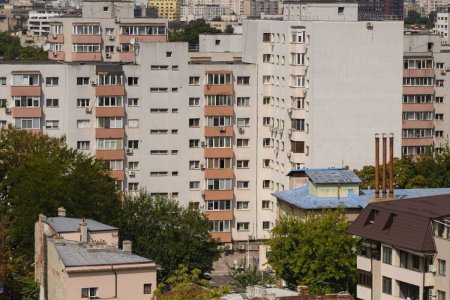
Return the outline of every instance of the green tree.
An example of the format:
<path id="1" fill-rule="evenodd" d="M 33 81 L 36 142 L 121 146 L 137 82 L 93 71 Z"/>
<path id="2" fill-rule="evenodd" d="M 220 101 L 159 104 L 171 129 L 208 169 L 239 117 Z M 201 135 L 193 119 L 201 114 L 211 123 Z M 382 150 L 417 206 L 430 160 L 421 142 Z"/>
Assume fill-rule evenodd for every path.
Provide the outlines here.
<path id="1" fill-rule="evenodd" d="M 190 48 L 198 47 L 199 43 L 199 34 L 214 34 L 221 33 L 221 31 L 215 28 L 211 27 L 209 23 L 208 23 L 203 19 L 198 19 L 192 21 L 186 26 L 181 30 L 173 32 L 170 32 L 169 37 L 169 41 L 174 42 L 188 42 Z"/>
<path id="2" fill-rule="evenodd" d="M 260 285 L 261 286 L 267 287 L 275 283 L 275 278 L 272 272 L 268 270 L 259 270 L 258 265 L 251 265 L 247 267 L 244 263 L 240 264 L 229 268 L 229 273 L 228 275 L 231 279 L 231 284 L 238 288 L 244 289 L 248 286 Z"/>
<path id="3" fill-rule="evenodd" d="M 48 60 L 48 53 L 40 48 L 33 46 L 25 47 L 21 46 L 20 41 L 18 37 L 11 36 L 9 32 L 0 32 L 0 60 L 5 61 L 19 60 L 22 61 L 44 61 Z"/>
<path id="4" fill-rule="evenodd" d="M 232 25 L 227 25 L 224 32 L 227 34 L 232 34 L 234 33 L 234 29 Z"/>
<path id="5" fill-rule="evenodd" d="M 119 196 L 115 188 L 113 179 L 109 176 L 110 172 L 104 162 L 85 155 L 67 146 L 64 138 L 52 138 L 45 135 L 34 135 L 24 130 L 9 128 L 0 130 L 0 188 L 0 214 L 3 218 L 7 237 L 7 247 L 10 251 L 10 262 L 8 268 L 8 288 L 15 290 L 15 293 L 32 293 L 33 285 L 20 286 L 20 282 L 26 283 L 28 278 L 33 275 L 34 247 L 34 225 L 40 213 L 51 216 L 55 215 L 58 207 L 64 206 L 67 210 L 69 216 L 92 218 L 101 222 L 114 223 L 118 218 L 121 206 Z M 25 276 L 22 282 L 18 279 Z"/>
<path id="6" fill-rule="evenodd" d="M 127 196 L 124 201 L 120 225 L 122 238 L 132 240 L 134 244 L 134 252 L 155 261 L 161 268 L 159 279 L 163 281 L 177 269 L 179 265 L 185 265 L 189 270 L 198 269 L 205 273 L 211 270 L 213 262 L 218 258 L 220 253 L 217 249 L 218 243 L 211 236 L 209 232 L 209 222 L 205 215 L 198 209 L 183 207 L 175 200 L 164 197 L 151 197 L 146 191 L 141 191 L 139 195 L 133 197 Z"/>
<path id="7" fill-rule="evenodd" d="M 273 238 L 267 242 L 271 249 L 268 259 L 269 264 L 273 267 L 279 277 L 285 280 L 290 288 L 294 288 L 299 285 L 309 285 L 312 291 L 319 294 L 354 289 L 356 282 L 356 239 L 345 232 L 350 224 L 340 210 L 334 211 L 325 211 L 321 214 L 304 221 L 296 217 L 284 218 L 272 231 Z"/>

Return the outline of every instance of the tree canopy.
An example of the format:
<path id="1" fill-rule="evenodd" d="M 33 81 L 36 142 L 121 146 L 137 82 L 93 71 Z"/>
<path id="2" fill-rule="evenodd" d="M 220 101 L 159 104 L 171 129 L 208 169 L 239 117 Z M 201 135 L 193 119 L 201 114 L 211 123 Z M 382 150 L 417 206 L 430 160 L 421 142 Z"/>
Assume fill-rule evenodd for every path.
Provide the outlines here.
<path id="1" fill-rule="evenodd" d="M 221 31 L 215 28 L 211 27 L 209 23 L 208 23 L 203 19 L 198 19 L 192 21 L 182 29 L 178 31 L 170 32 L 169 35 L 169 41 L 174 42 L 188 42 L 190 48 L 198 47 L 199 43 L 199 34 L 214 34 L 221 33 Z"/>
<path id="2" fill-rule="evenodd" d="M 48 60 L 48 56 L 47 52 L 38 47 L 34 46 L 25 47 L 21 46 L 20 41 L 18 37 L 11 36 L 11 34 L 7 32 L 0 32 L 0 60 L 5 61 L 19 60 L 22 61 L 44 61 Z"/>
<path id="3" fill-rule="evenodd" d="M 427 25 L 428 28 L 433 28 L 435 20 L 436 14 L 435 12 L 431 12 L 428 16 L 429 17 L 422 17 L 417 11 L 411 10 L 409 11 L 408 12 L 407 16 L 404 20 L 405 25 L 415 25 L 413 24 L 422 25 Z"/>
<path id="4" fill-rule="evenodd" d="M 275 278 L 272 271 L 266 270 L 260 270 L 258 265 L 251 265 L 247 266 L 242 262 L 235 266 L 229 268 L 229 273 L 228 275 L 231 279 L 231 283 L 234 287 L 244 289 L 248 286 L 261 285 L 259 286 L 269 287 L 275 283 Z"/>
<path id="5" fill-rule="evenodd" d="M 138 196 L 129 196 L 124 200 L 120 226 L 122 238 L 132 240 L 134 244 L 133 248 L 135 253 L 153 260 L 160 266 L 159 279 L 164 281 L 177 270 L 179 265 L 184 265 L 189 270 L 198 269 L 202 272 L 211 271 L 213 262 L 218 258 L 220 253 L 217 249 L 218 244 L 211 236 L 209 232 L 209 221 L 200 210 L 181 206 L 176 200 L 165 197 L 154 197 L 142 190 Z"/>
<path id="6" fill-rule="evenodd" d="M 355 288 L 356 280 L 356 239 L 345 232 L 350 224 L 343 215 L 341 210 L 325 211 L 321 214 L 303 221 L 297 217 L 283 218 L 272 231 L 273 238 L 267 242 L 271 250 L 267 260 L 274 269 L 278 277 L 286 281 L 289 287 L 295 290 L 297 285 L 308 285 L 313 292 L 319 294 L 342 291 Z"/>
<path id="7" fill-rule="evenodd" d="M 46 135 L 34 135 L 24 130 L 9 128 L 0 130 L 0 188 L 0 225 L 6 238 L 6 244 L 0 246 L 6 248 L 10 256 L 9 265 L 4 260 L 0 270 L 6 269 L 6 278 L 0 278 L 0 282 L 6 282 L 8 289 L 17 291 L 21 278 L 28 278 L 33 271 L 32 264 L 34 260 L 34 226 L 39 214 L 55 215 L 58 207 L 63 206 L 67 209 L 68 216 L 92 218 L 105 223 L 114 224 L 118 218 L 120 209 L 120 200 L 115 188 L 114 180 L 109 176 L 110 172 L 103 161 L 97 160 L 67 146 L 65 138 L 53 138 Z"/>

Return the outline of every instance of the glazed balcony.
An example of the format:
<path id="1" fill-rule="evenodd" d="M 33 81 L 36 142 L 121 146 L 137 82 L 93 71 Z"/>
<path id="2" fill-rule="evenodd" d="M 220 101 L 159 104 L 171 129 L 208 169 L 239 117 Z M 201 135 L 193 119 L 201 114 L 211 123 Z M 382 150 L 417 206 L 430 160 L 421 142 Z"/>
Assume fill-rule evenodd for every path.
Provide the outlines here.
<path id="1" fill-rule="evenodd" d="M 125 158 L 125 152 L 123 149 L 120 149 L 116 150 L 96 150 L 96 158 L 106 160 L 124 160 Z"/>
<path id="2" fill-rule="evenodd" d="M 435 86 L 403 86 L 403 95 L 416 95 L 414 94 L 424 95 L 429 94 L 434 95 L 435 92 L 434 87 Z"/>
<path id="3" fill-rule="evenodd" d="M 102 42 L 102 36 L 100 35 L 72 35 L 72 43 L 75 44 L 101 44 Z"/>
<path id="4" fill-rule="evenodd" d="M 233 190 L 205 190 L 205 200 L 219 200 L 232 199 L 234 198 L 234 194 Z"/>
<path id="5" fill-rule="evenodd" d="M 122 85 L 97 85 L 95 88 L 95 94 L 97 97 L 102 96 L 124 96 L 125 94 L 125 87 Z"/>
<path id="6" fill-rule="evenodd" d="M 11 96 L 41 96 L 41 92 L 42 93 L 40 85 L 35 85 L 33 86 L 11 86 Z"/>
<path id="7" fill-rule="evenodd" d="M 134 52 L 120 52 L 119 55 L 119 60 L 122 62 L 134 62 L 136 57 Z"/>
<path id="8" fill-rule="evenodd" d="M 228 243 L 232 241 L 232 236 L 231 232 L 211 232 L 211 234 L 212 238 L 217 240 L 221 243 Z"/>
<path id="9" fill-rule="evenodd" d="M 112 170 L 111 173 L 111 177 L 117 180 L 124 180 L 125 178 L 125 172 L 122 170 Z"/>
<path id="10" fill-rule="evenodd" d="M 403 120 L 402 123 L 402 128 L 405 129 L 425 129 L 434 128 L 434 124 L 432 120 Z"/>
<path id="11" fill-rule="evenodd" d="M 234 132 L 233 127 L 229 126 L 227 127 L 205 127 L 204 130 L 204 135 L 208 137 L 225 136 L 233 136 L 234 134 Z"/>
<path id="12" fill-rule="evenodd" d="M 96 107 L 95 110 L 95 116 L 98 117 L 123 117 L 125 114 L 125 108 L 122 106 L 118 106 L 116 107 Z"/>
<path id="13" fill-rule="evenodd" d="M 433 103 L 419 103 L 415 104 L 409 103 L 405 103 L 403 104 L 402 105 L 402 111 L 405 112 L 430 112 L 434 111 L 434 108 Z"/>
<path id="14" fill-rule="evenodd" d="M 230 105 L 231 106 L 205 106 L 204 109 L 204 115 L 207 116 L 233 116 L 234 114 L 234 107 Z"/>
<path id="15" fill-rule="evenodd" d="M 404 69 L 403 72 L 403 77 L 433 77 L 435 76 L 434 71 L 433 69 Z"/>
<path id="16" fill-rule="evenodd" d="M 230 169 L 205 169 L 204 174 L 205 179 L 233 179 L 234 177 L 234 172 L 232 168 L 228 168 Z"/>
<path id="17" fill-rule="evenodd" d="M 62 51 L 49 51 L 48 54 L 48 58 L 51 60 L 63 61 L 65 58 L 65 53 Z"/>
<path id="18" fill-rule="evenodd" d="M 402 146 L 432 146 L 433 144 L 433 138 L 402 138 Z"/>
<path id="19" fill-rule="evenodd" d="M 233 149 L 231 148 L 205 148 L 204 153 L 205 158 L 233 158 L 234 154 Z"/>
<path id="20" fill-rule="evenodd" d="M 34 107 L 30 108 L 20 107 L 16 107 L 12 108 L 12 117 L 15 118 L 38 118 L 42 117 L 43 113 L 43 111 L 41 107 Z"/>
<path id="21" fill-rule="evenodd" d="M 206 216 L 207 214 L 208 219 L 212 221 L 219 220 L 232 220 L 234 219 L 232 210 L 225 210 L 221 211 L 205 211 Z"/>
<path id="22" fill-rule="evenodd" d="M 137 42 L 145 42 L 143 43 L 152 42 L 166 42 L 167 39 L 165 34 L 163 35 L 119 35 L 119 41 L 121 44 L 126 43 L 124 44 L 129 44 L 133 38 Z"/>
<path id="23" fill-rule="evenodd" d="M 100 61 L 102 60 L 102 56 L 101 52 L 72 52 L 72 60 L 75 61 Z"/>
<path id="24" fill-rule="evenodd" d="M 125 129 L 123 128 L 96 128 L 95 137 L 98 138 L 116 138 L 114 139 L 120 138 L 124 138 L 125 136 Z"/>
<path id="25" fill-rule="evenodd" d="M 64 43 L 64 35 L 62 34 L 49 34 L 47 40 L 50 43 Z"/>
<path id="26" fill-rule="evenodd" d="M 233 86 L 232 84 L 214 85 L 210 85 L 208 84 L 204 86 L 204 95 L 233 95 L 234 93 Z"/>

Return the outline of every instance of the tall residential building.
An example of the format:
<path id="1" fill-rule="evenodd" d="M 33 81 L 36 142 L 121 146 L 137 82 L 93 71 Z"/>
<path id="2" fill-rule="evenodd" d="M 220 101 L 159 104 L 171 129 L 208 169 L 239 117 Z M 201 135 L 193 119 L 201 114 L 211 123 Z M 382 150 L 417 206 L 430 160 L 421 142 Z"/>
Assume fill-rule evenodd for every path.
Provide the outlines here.
<path id="1" fill-rule="evenodd" d="M 292 168 L 343 167 L 359 168 L 372 162 L 373 152 L 372 141 L 374 133 L 391 132 L 397 136 L 401 135 L 402 55 L 402 22 L 387 21 L 366 23 L 357 21 L 357 5 L 341 3 L 302 3 L 298 10 L 293 4 L 283 20 L 256 20 L 244 22 L 243 35 L 208 35 L 200 37 L 200 52 L 188 52 L 187 43 L 166 43 L 165 20 L 131 19 L 131 2 L 116 2 L 120 7 L 97 1 L 85 1 L 81 18 L 56 18 L 51 24 L 53 31 L 48 40 L 54 47 L 49 56 L 53 61 L 40 63 L 26 62 L 2 63 L 0 74 L 0 103 L 5 109 L 0 111 L 0 124 L 13 123 L 16 127 L 56 136 L 65 135 L 70 146 L 108 161 L 119 187 L 132 193 L 144 186 L 152 195 L 169 195 L 184 204 L 203 207 L 211 222 L 211 232 L 224 243 L 229 243 L 244 256 L 257 257 L 263 240 L 268 238 L 276 217 L 274 192 L 285 190 L 289 185 L 287 174 Z M 400 155 L 400 144 L 395 144 L 396 157 Z M 114 7 L 119 8 L 111 19 Z"/>
<path id="2" fill-rule="evenodd" d="M 367 0 L 358 0 L 358 10 L 359 20 L 402 20 L 404 15 L 404 1 L 400 0 L 386 0 L 388 1 L 378 0 L 373 1 Z"/>
<path id="3" fill-rule="evenodd" d="M 157 10 L 158 14 L 159 17 L 168 19 L 169 21 L 180 20 L 181 10 L 181 1 L 179 0 L 149 0 L 148 2 L 148 6 Z"/>
<path id="4" fill-rule="evenodd" d="M 30 11 L 28 21 L 28 28 L 29 34 L 36 36 L 45 36 L 49 34 L 50 30 L 49 19 L 56 16 L 63 14 L 61 11 L 53 10 L 44 10 L 42 11 Z"/>
<path id="5" fill-rule="evenodd" d="M 449 236 L 450 195 L 442 195 L 405 200 L 374 202 L 368 205 L 349 229 L 348 232 L 362 238 L 362 248 L 357 258 L 358 281 L 357 290 L 357 298 L 365 300 L 388 299 L 447 300 L 450 293 L 449 282 L 449 269 L 445 265 L 450 259 L 450 245 Z"/>

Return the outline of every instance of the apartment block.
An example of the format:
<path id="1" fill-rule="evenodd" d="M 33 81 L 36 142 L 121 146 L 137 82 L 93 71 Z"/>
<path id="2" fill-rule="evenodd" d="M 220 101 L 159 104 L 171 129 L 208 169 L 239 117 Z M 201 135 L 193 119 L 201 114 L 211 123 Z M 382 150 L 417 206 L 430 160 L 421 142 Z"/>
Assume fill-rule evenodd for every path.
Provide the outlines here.
<path id="1" fill-rule="evenodd" d="M 181 1 L 179 0 L 152 0 L 148 1 L 148 6 L 157 10 L 158 11 L 158 15 L 160 18 L 164 18 L 170 20 L 168 21 L 180 20 L 181 10 Z"/>
<path id="2" fill-rule="evenodd" d="M 437 299 L 442 300 L 447 298 L 450 292 L 448 281 L 449 272 L 446 263 L 449 259 L 449 225 L 448 216 L 450 212 L 450 195 L 442 195 L 405 200 L 374 202 L 368 205 L 349 229 L 348 232 L 362 238 L 362 249 L 357 258 L 358 279 L 357 292 L 357 299 L 415 299 L 420 300 Z"/>

